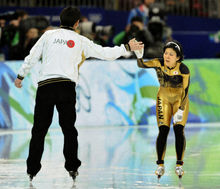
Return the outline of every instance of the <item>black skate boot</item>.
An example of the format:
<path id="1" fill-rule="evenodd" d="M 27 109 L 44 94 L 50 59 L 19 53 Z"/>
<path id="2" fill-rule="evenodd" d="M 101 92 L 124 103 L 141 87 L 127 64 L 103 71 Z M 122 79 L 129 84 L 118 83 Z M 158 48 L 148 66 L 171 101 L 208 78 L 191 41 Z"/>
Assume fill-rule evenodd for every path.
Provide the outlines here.
<path id="1" fill-rule="evenodd" d="M 78 171 L 69 171 L 70 178 L 71 176 L 73 180 L 75 183 L 76 176 L 78 176 Z"/>

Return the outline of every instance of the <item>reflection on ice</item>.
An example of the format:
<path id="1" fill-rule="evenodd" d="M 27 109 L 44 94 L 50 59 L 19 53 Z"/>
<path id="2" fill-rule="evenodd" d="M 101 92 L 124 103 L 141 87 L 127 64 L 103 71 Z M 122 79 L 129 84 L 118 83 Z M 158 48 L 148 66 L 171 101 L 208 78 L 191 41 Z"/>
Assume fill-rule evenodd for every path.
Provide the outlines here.
<path id="1" fill-rule="evenodd" d="M 171 130 L 168 140 L 165 163 L 166 171 L 158 183 L 157 178 L 154 173 L 156 168 L 155 159 L 156 161 L 155 144 L 156 136 L 152 130 L 157 128 L 145 126 L 147 127 L 136 127 L 86 128 L 78 128 L 79 132 L 79 156 L 82 162 L 75 184 L 72 179 L 64 168 L 64 160 L 62 151 L 63 141 L 63 137 L 60 130 L 51 130 L 48 134 L 45 141 L 45 151 L 42 160 L 42 169 L 31 183 L 26 173 L 26 159 L 28 150 L 30 135 L 30 131 L 10 132 L 0 133 L 0 189 L 61 189 L 59 188 L 72 189 L 130 189 L 142 188 L 149 189 L 168 189 L 209 188 L 220 188 L 219 174 L 220 144 L 219 138 L 220 134 L 220 130 L 213 128 L 214 129 L 200 130 L 186 129 L 187 147 L 184 166 L 185 174 L 180 182 L 174 171 L 175 165 L 175 147 L 174 136 Z"/>

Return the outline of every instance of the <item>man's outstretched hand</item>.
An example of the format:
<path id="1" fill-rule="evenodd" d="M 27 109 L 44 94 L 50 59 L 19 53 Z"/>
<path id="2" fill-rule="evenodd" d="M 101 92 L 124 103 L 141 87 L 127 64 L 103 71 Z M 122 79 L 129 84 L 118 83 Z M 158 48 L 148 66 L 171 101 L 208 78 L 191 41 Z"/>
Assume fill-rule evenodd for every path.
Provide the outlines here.
<path id="1" fill-rule="evenodd" d="M 139 41 L 141 42 L 136 41 L 136 39 L 134 38 L 132 39 L 128 42 L 128 43 L 130 47 L 130 49 L 131 51 L 140 50 L 144 48 L 144 46 L 143 42 Z"/>

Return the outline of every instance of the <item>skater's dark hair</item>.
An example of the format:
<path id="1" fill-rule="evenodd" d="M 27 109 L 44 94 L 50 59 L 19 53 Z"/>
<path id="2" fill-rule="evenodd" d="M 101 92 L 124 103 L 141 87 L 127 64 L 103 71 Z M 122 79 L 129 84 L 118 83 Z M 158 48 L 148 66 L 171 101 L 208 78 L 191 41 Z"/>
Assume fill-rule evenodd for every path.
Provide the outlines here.
<path id="1" fill-rule="evenodd" d="M 72 27 L 80 18 L 81 16 L 80 10 L 78 8 L 74 7 L 67 7 L 65 8 L 64 8 L 60 14 L 60 21 L 62 26 Z"/>
<path id="2" fill-rule="evenodd" d="M 181 45 L 178 41 L 174 40 L 167 42 L 164 47 L 163 50 L 164 53 L 167 48 L 172 48 L 176 53 L 178 58 L 179 57 L 180 57 L 178 61 L 178 62 L 182 62 L 184 58 L 183 49 Z"/>

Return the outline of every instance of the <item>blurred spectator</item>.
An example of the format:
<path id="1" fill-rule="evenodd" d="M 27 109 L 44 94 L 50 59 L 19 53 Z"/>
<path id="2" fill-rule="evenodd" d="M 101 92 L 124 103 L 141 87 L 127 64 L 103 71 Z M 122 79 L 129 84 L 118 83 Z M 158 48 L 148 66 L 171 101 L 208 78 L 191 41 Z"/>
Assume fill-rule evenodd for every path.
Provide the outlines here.
<path id="1" fill-rule="evenodd" d="M 144 43 L 145 47 L 145 52 L 149 45 L 153 43 L 153 37 L 151 33 L 144 27 L 144 24 L 142 18 L 138 16 L 136 16 L 132 18 L 131 23 L 125 30 L 116 35 L 113 39 L 114 46 L 115 45 L 119 45 L 123 44 L 128 43 L 129 40 L 135 37 L 137 41 L 141 41 Z M 130 54 L 129 58 L 134 58 L 136 57 L 132 54 Z"/>
<path id="2" fill-rule="evenodd" d="M 0 19 L 0 40 L 2 35 L 2 30 L 5 26 L 6 22 L 6 20 L 2 19 Z M 4 61 L 5 60 L 5 56 L 4 51 L 3 53 L 0 45 L 0 61 Z"/>
<path id="3" fill-rule="evenodd" d="M 136 7 L 142 4 L 142 0 L 132 0 L 133 4 L 133 7 Z"/>
<path id="4" fill-rule="evenodd" d="M 134 37 L 139 41 L 141 41 L 145 44 L 144 51 L 144 58 L 159 58 L 163 52 L 163 46 L 164 42 L 169 41 L 172 39 L 172 29 L 168 26 L 167 25 L 165 21 L 165 9 L 163 4 L 162 4 L 155 3 L 150 5 L 149 10 L 149 20 L 146 26 L 145 27 L 142 18 L 138 16 L 133 17 L 131 21 L 131 24 L 127 26 L 125 30 L 116 35 L 113 39 L 113 43 L 116 45 L 121 45 L 119 44 L 125 43 L 130 39 Z M 134 58 L 134 56 L 130 56 L 130 58 Z"/>
<path id="5" fill-rule="evenodd" d="M 29 52 L 33 46 L 39 38 L 39 31 L 38 29 L 33 27 L 33 28 L 28 29 L 27 33 L 26 31 L 25 39 L 23 47 L 23 58 L 25 58 L 29 53 Z"/>
<path id="6" fill-rule="evenodd" d="M 21 30 L 25 33 L 31 28 L 37 28 L 39 30 L 40 36 L 44 31 L 50 24 L 48 20 L 47 21 L 46 17 L 42 16 L 32 16 L 28 18 L 27 19 L 22 21 L 20 24 Z"/>
<path id="7" fill-rule="evenodd" d="M 210 42 L 216 44 L 220 44 L 220 30 L 214 33 L 209 34 L 209 38 Z M 218 52 L 215 56 L 216 58 L 220 58 L 220 52 Z"/>
<path id="8" fill-rule="evenodd" d="M 48 30 L 54 29 L 54 27 L 50 26 L 49 26 L 44 29 L 40 30 L 37 28 L 33 27 L 28 29 L 28 30 L 25 34 L 25 40 L 23 44 L 23 53 L 22 55 L 23 59 L 29 54 L 31 49 L 37 41 L 38 41 L 42 34 Z"/>
<path id="9" fill-rule="evenodd" d="M 49 26 L 49 21 L 43 16 L 36 16 L 28 17 L 26 12 L 24 11 L 17 11 L 16 10 L 15 15 L 19 15 L 14 19 L 10 20 L 9 24 L 2 28 L 1 45 L 1 47 L 7 47 L 8 51 L 8 58 L 6 59 L 13 60 L 20 60 L 24 59 L 25 56 L 29 54 L 29 51 L 31 48 L 39 38 L 50 25 Z M 8 14 L 7 17 L 9 17 Z M 11 14 L 10 17 L 12 17 Z"/>
<path id="10" fill-rule="evenodd" d="M 155 2 L 155 0 L 142 0 L 142 4 L 137 7 L 132 9 L 129 14 L 127 22 L 127 26 L 128 25 L 130 24 L 133 17 L 138 16 L 142 18 L 145 25 L 147 25 L 149 13 L 149 6 Z"/>
<path id="11" fill-rule="evenodd" d="M 95 23 L 89 21 L 87 17 L 85 16 L 81 16 L 80 20 L 79 27 L 78 27 L 76 32 L 80 34 L 85 36 L 91 40 L 95 39 L 94 38 L 95 32 Z"/>
<path id="12" fill-rule="evenodd" d="M 33 36 L 34 33 L 36 37 L 36 31 L 38 31 L 38 36 L 40 37 L 50 25 L 49 21 L 43 16 L 32 16 L 21 22 L 20 27 L 22 32 L 21 37 L 21 43 L 24 48 L 25 44 L 24 44 L 26 40 L 27 35 L 31 36 L 29 35 L 31 34 Z M 30 33 L 29 34 L 27 33 L 31 31 L 33 31 Z M 32 42 L 33 44 L 31 45 L 34 45 L 32 40 Z M 34 28 L 36 30 L 33 30 Z M 35 39 L 34 41 L 36 42 Z M 32 30 L 30 30 L 31 28 Z M 33 40 L 33 37 L 32 38 L 32 39 Z"/>
<path id="13" fill-rule="evenodd" d="M 1 22 L 1 31 L 0 46 L 2 47 L 6 47 L 8 50 L 8 59 L 13 60 L 17 60 L 21 58 L 21 51 L 22 49 L 20 47 L 20 37 L 21 32 L 20 29 L 20 25 L 21 21 L 26 19 L 28 16 L 27 12 L 26 12 L 23 10 L 16 10 L 16 11 L 11 13 L 11 12 L 3 14 L 0 16 Z M 8 22 L 8 25 L 4 24 Z"/>
<path id="14" fill-rule="evenodd" d="M 114 10 L 120 10 L 118 11 L 124 10 L 122 11 L 127 10 L 125 11 L 130 10 L 133 9 L 131 8 L 137 7 L 142 4 L 143 0 L 118 0 L 114 2 Z"/>
<path id="15" fill-rule="evenodd" d="M 151 34 L 153 38 L 153 43 L 150 44 L 145 53 L 146 57 L 149 58 L 158 58 L 162 53 L 163 55 L 163 46 L 164 42 L 172 40 L 172 29 L 168 26 L 167 25 L 165 19 L 165 8 L 163 4 L 155 3 L 149 7 L 149 20 L 147 26 L 147 28 Z"/>
<path id="16" fill-rule="evenodd" d="M 190 0 L 190 14 L 196 16 L 208 16 L 208 14 L 205 9 L 206 8 L 202 6 L 204 5 L 205 3 L 207 8 L 207 3 L 209 3 L 205 0 L 202 2 L 198 0 Z"/>
<path id="17" fill-rule="evenodd" d="M 89 21 L 87 17 L 83 16 L 82 16 L 80 20 L 80 23 L 78 29 L 78 33 L 85 36 L 91 40 L 92 40 L 97 44 L 104 46 L 108 46 L 109 40 L 111 36 L 112 36 L 114 32 L 114 28 L 112 25 L 104 26 L 97 25 L 93 22 Z"/>
<path id="18" fill-rule="evenodd" d="M 0 28 L 4 28 L 6 24 L 6 20 L 2 19 L 0 19 Z"/>

